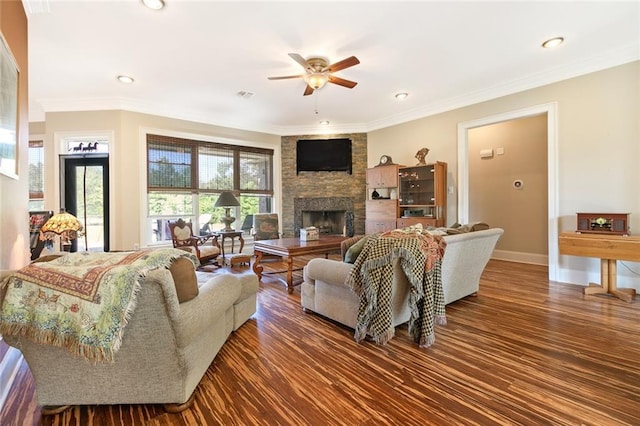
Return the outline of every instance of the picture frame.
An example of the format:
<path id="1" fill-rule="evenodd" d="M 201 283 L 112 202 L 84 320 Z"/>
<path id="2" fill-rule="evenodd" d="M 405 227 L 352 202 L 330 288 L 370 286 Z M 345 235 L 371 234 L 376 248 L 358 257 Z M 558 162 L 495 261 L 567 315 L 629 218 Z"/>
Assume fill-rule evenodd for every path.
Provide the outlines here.
<path id="1" fill-rule="evenodd" d="M 14 179 L 18 179 L 18 123 L 19 69 L 15 60 L 3 35 L 0 33 L 0 173 Z"/>

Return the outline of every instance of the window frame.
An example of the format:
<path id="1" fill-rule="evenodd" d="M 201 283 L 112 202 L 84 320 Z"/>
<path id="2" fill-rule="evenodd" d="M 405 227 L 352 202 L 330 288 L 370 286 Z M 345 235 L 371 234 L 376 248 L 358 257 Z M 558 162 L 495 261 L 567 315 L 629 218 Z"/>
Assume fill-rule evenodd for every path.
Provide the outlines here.
<path id="1" fill-rule="evenodd" d="M 42 167 L 40 180 L 41 186 L 41 191 L 37 192 L 31 192 L 31 180 L 34 176 L 31 176 L 32 159 L 30 154 L 28 159 L 29 173 L 29 203 L 32 204 L 36 202 L 44 204 L 44 194 L 45 172 L 45 163 L 44 158 L 45 154 L 44 149 L 44 142 L 41 138 L 37 140 L 29 140 L 28 145 L 29 151 L 29 155 L 31 149 L 40 149 L 40 156 L 42 160 Z"/>
<path id="2" fill-rule="evenodd" d="M 181 137 L 159 135 L 151 132 L 146 134 L 145 156 L 146 170 L 146 228 L 153 234 L 153 220 L 175 220 L 181 217 L 186 220 L 192 220 L 194 232 L 202 228 L 199 222 L 200 216 L 200 195 L 218 195 L 224 191 L 232 191 L 239 200 L 241 196 L 259 197 L 265 197 L 266 201 L 259 203 L 269 209 L 274 203 L 274 157 L 275 153 L 274 149 L 207 141 Z M 154 185 L 150 178 L 151 165 L 149 152 L 153 145 L 174 147 L 179 146 L 189 147 L 191 153 L 189 166 L 191 175 L 189 187 L 179 187 Z M 232 188 L 200 188 L 199 175 L 199 158 L 201 154 L 201 146 L 205 152 L 212 149 L 228 150 L 232 155 Z M 166 194 L 178 194 L 191 195 L 193 205 L 192 214 L 152 214 L 150 210 L 149 197 L 151 193 Z M 242 155 L 247 153 L 265 155 L 265 184 L 263 189 L 249 189 L 240 187 L 241 180 L 241 161 Z M 146 231 L 144 237 L 150 245 L 156 245 L 167 244 L 170 240 L 162 239 L 156 240 Z M 239 218 L 235 223 L 236 228 L 242 224 L 242 216 L 241 207 L 234 207 L 234 215 Z"/>

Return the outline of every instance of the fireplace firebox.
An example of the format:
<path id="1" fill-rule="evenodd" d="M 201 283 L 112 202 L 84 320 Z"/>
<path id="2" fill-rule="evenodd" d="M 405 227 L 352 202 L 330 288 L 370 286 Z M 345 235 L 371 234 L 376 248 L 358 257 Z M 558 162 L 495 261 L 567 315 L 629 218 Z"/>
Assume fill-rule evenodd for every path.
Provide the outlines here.
<path id="1" fill-rule="evenodd" d="M 319 231 L 321 235 L 342 235 L 351 236 L 354 234 L 353 213 L 353 200 L 348 197 L 320 197 L 316 198 L 294 198 L 294 229 L 296 237 L 300 235 L 300 229 L 311 226 L 315 226 Z"/>

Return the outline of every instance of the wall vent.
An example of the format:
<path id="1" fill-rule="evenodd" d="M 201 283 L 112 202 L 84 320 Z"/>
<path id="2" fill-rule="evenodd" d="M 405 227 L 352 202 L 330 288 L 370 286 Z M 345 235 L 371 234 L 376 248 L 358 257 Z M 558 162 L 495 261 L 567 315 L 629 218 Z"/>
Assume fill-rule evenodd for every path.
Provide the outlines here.
<path id="1" fill-rule="evenodd" d="M 248 99 L 254 96 L 255 94 L 254 92 L 241 90 L 237 92 L 237 96 L 247 99 Z"/>

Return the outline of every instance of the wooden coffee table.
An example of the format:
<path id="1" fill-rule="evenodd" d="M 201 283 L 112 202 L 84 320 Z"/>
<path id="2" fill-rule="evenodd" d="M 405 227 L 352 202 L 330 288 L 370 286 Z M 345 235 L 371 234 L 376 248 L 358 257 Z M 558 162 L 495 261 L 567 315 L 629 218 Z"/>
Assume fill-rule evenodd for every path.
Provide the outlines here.
<path id="1" fill-rule="evenodd" d="M 347 237 L 337 236 L 323 236 L 319 240 L 307 241 L 302 241 L 298 238 L 286 238 L 254 241 L 254 251 L 256 259 L 253 265 L 253 270 L 261 281 L 263 273 L 263 268 L 260 264 L 264 254 L 269 254 L 281 256 L 286 258 L 287 266 L 286 270 L 280 271 L 268 272 L 268 274 L 282 273 L 287 272 L 286 283 L 288 293 L 292 294 L 294 289 L 293 276 L 293 258 L 297 256 L 316 254 L 324 254 L 326 259 L 329 253 L 340 250 L 341 242 Z"/>

